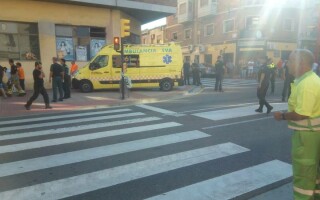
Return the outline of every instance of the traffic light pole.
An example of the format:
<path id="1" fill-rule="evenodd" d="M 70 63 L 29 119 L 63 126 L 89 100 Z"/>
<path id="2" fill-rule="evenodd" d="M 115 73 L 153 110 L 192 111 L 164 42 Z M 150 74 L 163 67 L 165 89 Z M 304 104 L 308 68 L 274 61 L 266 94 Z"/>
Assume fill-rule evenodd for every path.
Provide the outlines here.
<path id="1" fill-rule="evenodd" d="M 121 70 L 122 68 L 121 72 L 122 70 L 121 79 L 121 92 L 122 90 L 121 94 L 122 92 L 121 96 L 122 95 L 121 99 L 124 100 L 125 98 L 125 90 L 124 92 L 125 88 L 124 73 L 124 68 L 123 64 L 124 60 L 124 39 L 122 36 L 121 41 L 121 51 L 120 49 L 121 53 L 120 51 L 121 55 Z"/>

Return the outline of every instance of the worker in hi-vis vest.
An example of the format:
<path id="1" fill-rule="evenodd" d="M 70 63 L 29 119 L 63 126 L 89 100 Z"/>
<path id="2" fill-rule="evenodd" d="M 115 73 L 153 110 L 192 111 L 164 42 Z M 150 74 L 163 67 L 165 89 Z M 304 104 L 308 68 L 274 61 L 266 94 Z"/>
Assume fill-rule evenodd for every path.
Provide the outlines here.
<path id="1" fill-rule="evenodd" d="M 308 50 L 299 49 L 292 52 L 289 58 L 288 65 L 289 73 L 295 77 L 295 80 L 292 84 L 290 97 L 288 101 L 288 112 L 283 113 L 279 112 L 274 113 L 274 118 L 277 120 L 287 120 L 289 128 L 294 130 L 292 137 L 292 155 L 294 200 L 311 200 L 320 199 L 320 173 L 318 169 L 319 167 L 320 155 L 320 79 L 312 70 L 312 64 L 314 61 L 314 55 Z"/>

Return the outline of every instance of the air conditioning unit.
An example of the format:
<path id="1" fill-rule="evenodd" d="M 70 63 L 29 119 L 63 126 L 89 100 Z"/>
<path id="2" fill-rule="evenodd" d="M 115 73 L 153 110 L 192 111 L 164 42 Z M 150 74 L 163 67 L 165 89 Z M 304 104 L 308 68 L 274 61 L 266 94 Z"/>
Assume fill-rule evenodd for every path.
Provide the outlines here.
<path id="1" fill-rule="evenodd" d="M 204 45 L 200 45 L 199 48 L 199 52 L 205 52 L 205 46 Z"/>
<path id="2" fill-rule="evenodd" d="M 188 45 L 188 48 L 191 53 L 194 49 L 194 46 L 192 45 Z"/>

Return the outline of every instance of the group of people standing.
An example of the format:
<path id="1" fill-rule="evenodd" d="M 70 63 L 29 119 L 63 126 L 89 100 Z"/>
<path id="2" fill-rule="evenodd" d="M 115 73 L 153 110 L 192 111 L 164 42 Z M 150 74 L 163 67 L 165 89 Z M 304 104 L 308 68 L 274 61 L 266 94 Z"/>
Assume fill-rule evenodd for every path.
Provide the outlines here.
<path id="1" fill-rule="evenodd" d="M 52 64 L 50 68 L 49 82 L 52 83 L 53 95 L 52 102 L 62 101 L 65 99 L 71 98 L 71 76 L 69 67 L 66 64 L 66 60 L 62 59 L 58 60 L 58 58 L 54 57 L 52 59 Z M 34 92 L 30 99 L 29 99 L 25 105 L 25 108 L 29 111 L 34 100 L 36 100 L 40 93 L 43 96 L 45 104 L 45 109 L 51 109 L 48 95 L 44 86 L 44 82 L 45 74 L 42 69 L 42 62 L 35 62 L 35 68 L 33 72 L 34 84 Z M 77 66 L 73 60 L 71 70 L 72 73 L 77 70 Z M 59 99 L 58 96 L 58 91 L 59 93 Z M 60 64 L 57 62 L 60 61 Z"/>
<path id="2" fill-rule="evenodd" d="M 192 75 L 193 85 L 197 85 L 197 86 L 201 85 L 200 72 L 200 68 L 196 61 L 190 65 L 190 64 L 189 60 L 185 60 L 184 65 L 183 63 L 184 80 L 184 84 L 187 85 L 187 84 L 190 85 L 190 73 L 192 73 Z"/>
<path id="3" fill-rule="evenodd" d="M 184 84 L 187 85 L 187 84 L 190 85 L 190 71 L 192 72 L 193 78 L 193 85 L 197 85 L 198 86 L 202 85 L 201 82 L 200 74 L 201 74 L 200 68 L 196 61 L 190 65 L 189 60 L 186 59 L 183 65 L 184 79 Z M 223 92 L 222 88 L 222 84 L 223 76 L 225 72 L 225 65 L 222 59 L 222 56 L 218 56 L 217 60 L 215 64 L 215 72 L 216 80 L 215 87 L 215 91 L 218 91 Z"/>
<path id="4" fill-rule="evenodd" d="M 12 95 L 15 89 L 19 94 L 19 96 L 23 96 L 26 94 L 25 91 L 25 75 L 24 70 L 21 63 L 19 61 L 15 64 L 13 59 L 9 59 L 8 62 L 10 66 L 10 72 L 6 67 L 0 66 L 0 91 L 1 95 L 5 98 L 12 96 Z M 4 83 L 4 77 L 6 73 L 8 79 L 6 83 Z"/>

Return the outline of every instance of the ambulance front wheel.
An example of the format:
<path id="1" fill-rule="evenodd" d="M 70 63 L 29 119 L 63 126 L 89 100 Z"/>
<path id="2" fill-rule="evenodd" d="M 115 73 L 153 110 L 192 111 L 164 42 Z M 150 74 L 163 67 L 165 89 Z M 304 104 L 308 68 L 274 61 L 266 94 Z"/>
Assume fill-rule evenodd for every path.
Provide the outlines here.
<path id="1" fill-rule="evenodd" d="M 86 93 L 92 92 L 93 90 L 93 86 L 91 82 L 87 80 L 82 80 L 80 83 L 80 88 L 81 92 Z"/>
<path id="2" fill-rule="evenodd" d="M 168 79 L 165 79 L 161 81 L 160 85 L 160 89 L 164 91 L 168 91 L 172 90 L 173 86 L 173 84 L 172 80 Z"/>

